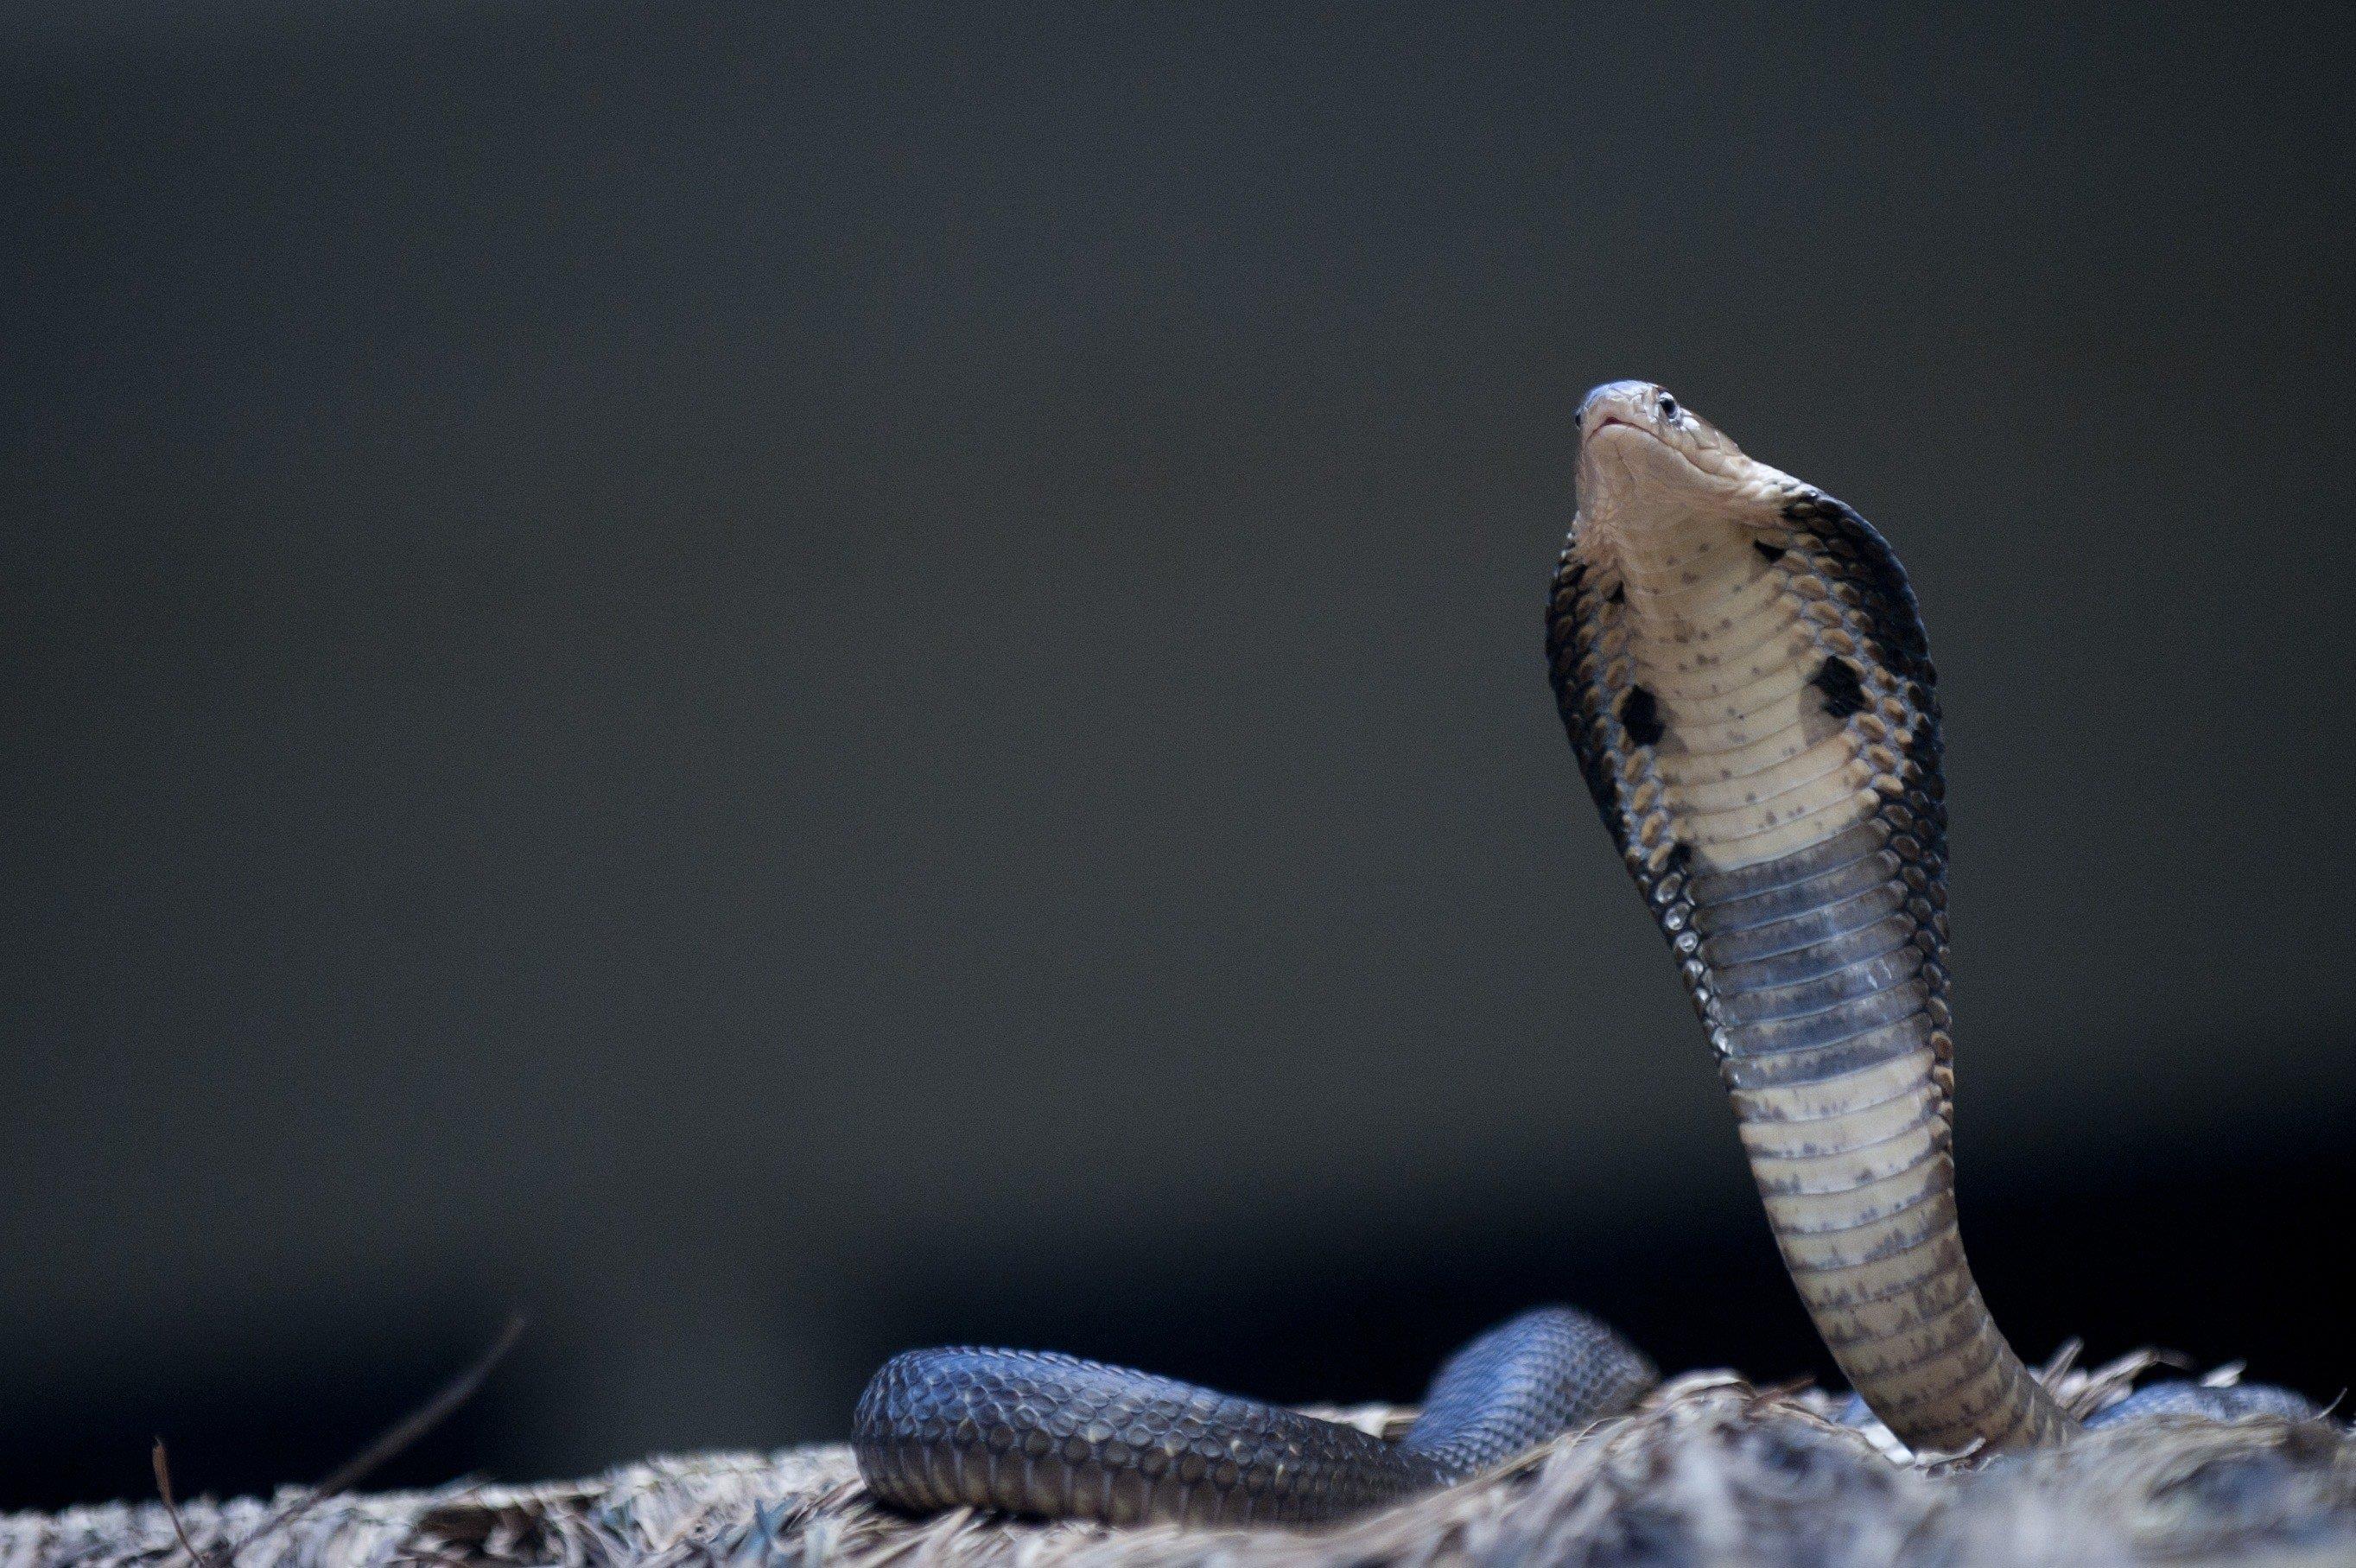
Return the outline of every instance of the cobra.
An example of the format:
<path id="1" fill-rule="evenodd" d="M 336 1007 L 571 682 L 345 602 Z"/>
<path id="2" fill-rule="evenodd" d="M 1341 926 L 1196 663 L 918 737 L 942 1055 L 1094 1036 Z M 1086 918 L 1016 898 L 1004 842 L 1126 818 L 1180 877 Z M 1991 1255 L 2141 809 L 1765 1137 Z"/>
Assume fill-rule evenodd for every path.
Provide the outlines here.
<path id="1" fill-rule="evenodd" d="M 1657 384 L 1618 381 L 1590 392 L 1579 409 L 1578 509 L 1548 600 L 1547 655 L 1558 707 L 1587 788 L 1671 948 L 1719 1063 L 1746 1154 L 1785 1264 L 1827 1348 L 1866 1406 L 1910 1447 L 1944 1452 L 2062 1442 L 2077 1427 L 1998 1331 L 1965 1259 L 1954 1201 L 1944 790 L 1936 681 L 1912 587 L 1883 537 L 1844 502 L 1754 459 Z M 853 1444 L 864 1480 L 884 1501 L 916 1510 L 966 1504 L 1041 1515 L 1217 1521 L 1328 1519 L 1475 1474 L 1548 1437 L 1624 1409 L 1655 1381 L 1650 1363 L 1610 1328 L 1566 1308 L 1535 1312 L 1474 1341 L 1440 1370 L 1416 1425 L 1396 1444 L 1299 1413 L 1070 1357 L 969 1349 L 908 1352 L 877 1373 L 854 1412 Z M 2148 1389 L 2104 1414 L 2308 1415 L 2314 1407 L 2280 1389 Z"/>
<path id="2" fill-rule="evenodd" d="M 1579 511 L 1549 604 L 1549 666 L 1565 725 L 1599 811 L 1669 940 L 1710 1040 L 1783 1259 L 1827 1347 L 1864 1402 L 1908 1444 L 1943 1449 L 2051 1441 L 2070 1423 L 1997 1328 L 1966 1263 L 1957 1230 L 1952 1151 L 1953 1052 L 1946 966 L 1945 816 L 1935 679 L 1912 586 L 1881 535 L 1843 502 L 1756 460 L 1657 385 L 1616 381 L 1590 392 L 1580 410 Z"/>

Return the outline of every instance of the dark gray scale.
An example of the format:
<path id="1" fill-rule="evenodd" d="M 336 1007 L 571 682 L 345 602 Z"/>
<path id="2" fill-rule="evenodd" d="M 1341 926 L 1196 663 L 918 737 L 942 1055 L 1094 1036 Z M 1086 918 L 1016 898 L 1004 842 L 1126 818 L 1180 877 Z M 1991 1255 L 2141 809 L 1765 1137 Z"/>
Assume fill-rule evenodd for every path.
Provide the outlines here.
<path id="1" fill-rule="evenodd" d="M 873 1379 L 853 1416 L 854 1448 L 862 1474 L 880 1498 L 914 1511 L 965 1505 L 1054 1517 L 1087 1517 L 1123 1522 L 1150 1518 L 1189 1520 L 1301 1519 L 1370 1507 L 1440 1483 L 1433 1461 L 1350 1428 L 1166 1379 L 1061 1355 L 966 1348 L 906 1352 L 891 1359 Z M 1281 1469 L 1287 1484 L 1270 1493 L 1269 1473 Z M 1258 1466 L 1237 1465 L 1237 1451 L 1261 1458 Z"/>
<path id="2" fill-rule="evenodd" d="M 2170 1380 L 2142 1388 L 2085 1420 L 2084 1426 L 2092 1430 L 2154 1418 L 2188 1418 L 2207 1421 L 2239 1421 L 2257 1418 L 2296 1422 L 2312 1421 L 2323 1416 L 2322 1407 L 2297 1391 L 2265 1384 L 2238 1384 L 2222 1387 L 2211 1387 L 2182 1380 Z"/>
<path id="3" fill-rule="evenodd" d="M 1205 1523 L 1313 1522 L 1345 1516 L 1470 1477 L 1633 1402 L 1657 1380 L 1652 1365 L 1608 1326 L 1570 1308 L 1529 1311 L 1469 1343 L 1440 1368 L 1427 1394 L 1423 1412 L 1401 1441 L 1388 1442 L 1348 1426 L 1172 1380 L 1064 1355 L 967 1348 L 911 1351 L 894 1358 L 872 1379 L 853 1414 L 853 1452 L 866 1485 L 887 1504 L 919 1512 L 962 1505 L 1043 1517 Z"/>
<path id="4" fill-rule="evenodd" d="M 1713 878 L 1708 909 L 1697 912 L 1693 925 L 1713 940 L 1781 929 L 1792 920 L 1844 903 L 1869 891 L 1902 886 L 1898 875 L 1904 863 L 1887 847 L 1890 834 L 1887 825 L 1877 821 L 1858 824 L 1812 851 L 1806 860 L 1787 857 L 1754 869 L 1763 874 L 1759 879 L 1741 884 Z"/>
<path id="5" fill-rule="evenodd" d="M 1930 1049 L 1930 1026 L 1920 1012 L 1904 1013 L 1880 1026 L 1821 1045 L 1796 1047 L 1774 1046 L 1745 1052 L 1740 1041 L 1730 1041 L 1721 1062 L 1721 1079 L 1730 1090 L 1767 1090 L 1830 1080 Z"/>
<path id="6" fill-rule="evenodd" d="M 1750 965 L 1788 955 L 1804 955 L 1819 944 L 1842 939 L 1888 918 L 1904 908 L 1903 888 L 1891 875 L 1874 875 L 1862 890 L 1851 897 L 1830 896 L 1830 900 L 1812 903 L 1789 916 L 1747 926 L 1735 924 L 1704 936 L 1700 950 L 1707 961 L 1723 968 Z"/>
<path id="7" fill-rule="evenodd" d="M 1606 827 L 1675 945 L 1693 909 L 1680 896 L 1687 854 L 1683 845 L 1670 844 L 1656 853 L 1637 842 L 1619 797 L 1617 760 L 1659 739 L 1658 709 L 1651 694 L 1612 671 L 1617 660 L 1605 650 L 1605 614 L 1625 615 L 1624 585 L 1615 577 L 1598 580 L 1579 555 L 1575 530 L 1559 557 L 1547 618 L 1547 649 L 1550 680 L 1576 760 Z M 1679 950 L 1689 957 L 1698 939 Z"/>
<path id="8" fill-rule="evenodd" d="M 1619 814 L 1616 781 L 1609 758 L 1620 731 L 1619 716 L 1605 695 L 1593 644 L 1600 603 L 1623 603 L 1619 584 L 1590 584 L 1588 572 L 1567 545 L 1559 564 L 1548 617 L 1548 670 L 1561 716 L 1572 737 L 1574 753 L 1585 781 L 1616 844 L 1624 843 L 1624 828 Z"/>

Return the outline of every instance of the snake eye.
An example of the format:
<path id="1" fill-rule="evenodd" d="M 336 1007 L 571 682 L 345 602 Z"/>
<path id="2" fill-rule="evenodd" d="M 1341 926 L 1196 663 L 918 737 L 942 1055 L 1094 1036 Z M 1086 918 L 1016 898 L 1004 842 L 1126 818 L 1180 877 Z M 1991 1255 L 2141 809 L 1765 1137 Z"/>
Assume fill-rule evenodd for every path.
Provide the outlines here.
<path id="1" fill-rule="evenodd" d="M 1679 406 L 1676 398 L 1670 394 L 1663 393 L 1658 397 L 1656 405 L 1662 419 L 1673 422 L 1678 417 Z"/>
<path id="2" fill-rule="evenodd" d="M 1575 431 L 1583 428 L 1583 410 L 1574 411 L 1572 423 Z"/>

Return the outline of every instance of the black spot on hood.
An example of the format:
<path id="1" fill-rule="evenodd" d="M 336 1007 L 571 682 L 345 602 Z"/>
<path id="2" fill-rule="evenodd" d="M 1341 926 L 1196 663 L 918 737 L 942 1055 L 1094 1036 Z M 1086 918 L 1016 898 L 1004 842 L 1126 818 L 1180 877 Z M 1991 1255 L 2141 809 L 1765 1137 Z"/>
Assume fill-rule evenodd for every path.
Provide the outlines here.
<path id="1" fill-rule="evenodd" d="M 1837 657 L 1828 657 L 1809 683 L 1824 693 L 1824 711 L 1834 718 L 1844 718 L 1860 711 L 1866 704 L 1859 676 L 1846 661 Z"/>
<path id="2" fill-rule="evenodd" d="M 1654 746 L 1665 734 L 1665 727 L 1659 717 L 1656 699 L 1648 689 L 1639 685 L 1632 688 L 1622 705 L 1621 718 L 1632 742 L 1638 746 Z"/>

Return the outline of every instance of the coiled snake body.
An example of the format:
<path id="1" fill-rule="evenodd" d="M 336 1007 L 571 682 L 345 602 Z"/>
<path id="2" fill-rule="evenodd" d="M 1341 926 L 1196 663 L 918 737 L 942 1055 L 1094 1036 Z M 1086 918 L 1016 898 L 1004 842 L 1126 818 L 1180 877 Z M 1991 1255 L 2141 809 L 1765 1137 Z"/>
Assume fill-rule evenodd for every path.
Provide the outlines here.
<path id="1" fill-rule="evenodd" d="M 1608 1326 L 1568 1308 L 1528 1312 L 1462 1347 L 1436 1376 L 1416 1425 L 1396 1444 L 1335 1423 L 1170 1380 L 1058 1355 L 964 1349 L 911 1351 L 892 1359 L 870 1383 L 854 1417 L 854 1441 L 862 1475 L 876 1493 L 903 1507 L 925 1510 L 963 1503 L 1049 1516 L 1216 1522 L 1321 1521 L 1465 1478 L 1641 1396 L 1655 1380 L 1650 1364 Z"/>
<path id="2" fill-rule="evenodd" d="M 1580 405 L 1577 514 L 1556 575 L 1547 621 L 1550 675 L 1575 757 L 1605 823 L 1669 942 L 1719 1063 L 1745 1150 L 1783 1258 L 1826 1344 L 1870 1411 L 1912 1447 L 1946 1451 L 2060 1441 L 2075 1427 L 1997 1330 L 1964 1259 L 1954 1202 L 1944 785 L 1935 679 L 1912 586 L 1882 536 L 1846 504 L 1753 458 L 1656 385 L 1624 381 L 1595 388 Z M 1441 1369 L 1417 1425 L 1397 1444 L 1294 1412 L 1072 1358 L 971 1349 L 909 1352 L 878 1372 L 855 1412 L 853 1444 L 865 1482 L 884 1500 L 917 1510 L 964 1503 L 1048 1516 L 1211 1521 L 1327 1519 L 1461 1478 L 1634 1402 L 1654 1380 L 1644 1357 L 1595 1320 L 1559 1307 L 1529 1314 L 1474 1341 Z M 2269 1405 L 2155 1389 L 2147 1406 L 2230 1414 Z"/>

